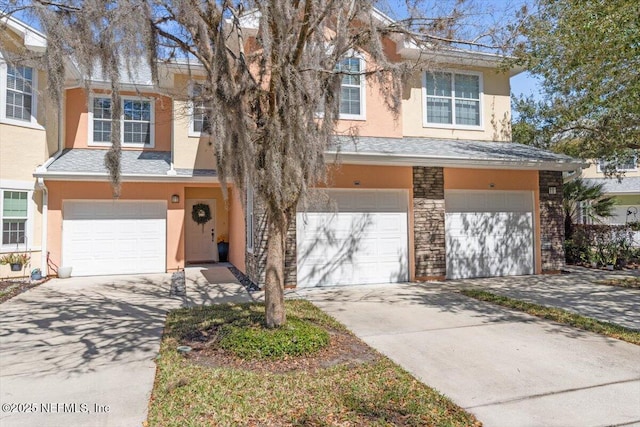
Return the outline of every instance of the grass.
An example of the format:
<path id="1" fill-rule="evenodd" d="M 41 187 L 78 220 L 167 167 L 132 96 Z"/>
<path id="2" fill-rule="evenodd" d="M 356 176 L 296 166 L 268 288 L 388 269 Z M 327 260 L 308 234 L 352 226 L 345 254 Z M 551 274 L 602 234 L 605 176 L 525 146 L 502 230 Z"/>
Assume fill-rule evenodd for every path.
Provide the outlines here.
<path id="1" fill-rule="evenodd" d="M 617 286 L 627 288 L 640 289 L 640 277 L 626 277 L 624 278 L 619 278 L 603 280 L 596 281 L 595 283 L 605 285 L 613 286 Z"/>
<path id="2" fill-rule="evenodd" d="M 472 426 L 480 424 L 476 419 L 441 394 L 418 381 L 388 359 L 380 355 L 367 362 L 340 363 L 328 367 L 295 370 L 284 373 L 228 367 L 213 367 L 194 362 L 191 355 L 185 357 L 176 351 L 177 346 L 223 325 L 245 323 L 247 328 L 255 327 L 254 322 L 265 308 L 259 304 L 228 304 L 177 310 L 169 314 L 161 347 L 155 384 L 150 405 L 148 426 L 250 425 L 371 426 L 395 425 Z M 302 301 L 286 301 L 288 319 L 301 319 L 325 330 L 346 333 L 343 326 L 308 302 Z M 269 364 L 273 359 L 258 359 L 259 363 Z"/>
<path id="3" fill-rule="evenodd" d="M 517 310 L 542 318 L 564 324 L 584 330 L 600 334 L 605 336 L 622 340 L 633 344 L 640 345 L 640 331 L 618 325 L 614 323 L 602 321 L 570 312 L 562 309 L 535 304 L 495 294 L 487 291 L 470 289 L 465 289 L 460 291 L 463 295 Z"/>

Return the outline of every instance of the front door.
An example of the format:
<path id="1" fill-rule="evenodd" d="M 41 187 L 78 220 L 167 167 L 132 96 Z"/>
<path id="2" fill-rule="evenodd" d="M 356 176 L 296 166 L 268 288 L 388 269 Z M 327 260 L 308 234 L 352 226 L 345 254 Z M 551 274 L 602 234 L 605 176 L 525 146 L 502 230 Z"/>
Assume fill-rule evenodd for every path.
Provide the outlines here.
<path id="1" fill-rule="evenodd" d="M 218 261 L 218 256 L 216 234 L 215 226 L 216 222 L 216 199 L 186 199 L 185 222 L 185 230 L 186 262 L 209 262 Z M 193 208 L 199 204 L 208 205 L 211 219 L 203 224 L 197 223 L 193 218 Z"/>

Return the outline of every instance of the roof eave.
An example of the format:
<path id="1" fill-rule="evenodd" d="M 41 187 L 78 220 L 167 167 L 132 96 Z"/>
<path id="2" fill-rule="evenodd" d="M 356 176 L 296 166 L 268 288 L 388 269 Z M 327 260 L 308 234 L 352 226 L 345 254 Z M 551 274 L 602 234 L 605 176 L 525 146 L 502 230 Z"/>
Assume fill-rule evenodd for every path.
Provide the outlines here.
<path id="1" fill-rule="evenodd" d="M 212 176 L 201 176 L 166 174 L 168 175 L 134 174 L 121 174 L 121 182 L 200 182 L 215 183 L 219 182 L 218 177 Z M 50 181 L 83 181 L 106 182 L 110 181 L 109 176 L 105 173 L 68 172 L 36 171 L 33 175 L 36 178 L 41 178 Z"/>
<path id="2" fill-rule="evenodd" d="M 538 170 L 571 171 L 586 167 L 585 163 L 573 161 L 549 161 L 528 159 L 524 160 L 496 159 L 466 159 L 443 157 L 417 156 L 413 156 L 382 153 L 363 153 L 330 151 L 326 153 L 330 156 L 336 156 L 339 161 L 343 163 L 356 164 L 379 165 L 414 166 L 430 166 L 460 168 L 491 169 L 517 169 Z"/>

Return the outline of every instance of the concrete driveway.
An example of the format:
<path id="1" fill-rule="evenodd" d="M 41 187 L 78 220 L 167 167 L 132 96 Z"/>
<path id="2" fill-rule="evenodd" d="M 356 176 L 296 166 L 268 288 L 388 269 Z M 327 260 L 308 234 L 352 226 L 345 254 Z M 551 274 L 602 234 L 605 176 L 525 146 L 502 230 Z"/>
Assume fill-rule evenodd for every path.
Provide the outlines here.
<path id="1" fill-rule="evenodd" d="M 296 291 L 296 295 L 307 298 L 335 317 L 366 342 L 398 363 L 422 381 L 449 396 L 458 404 L 473 413 L 487 426 L 583 426 L 640 425 L 640 347 L 620 341 L 581 331 L 464 297 L 450 284 L 406 285 L 408 284 Z"/>
<path id="2" fill-rule="evenodd" d="M 226 268 L 196 268 L 187 270 L 187 295 L 183 297 L 169 297 L 170 274 L 59 279 L 53 280 L 0 305 L 0 420 L 1 426 L 141 426 L 146 417 L 149 398 L 155 377 L 155 364 L 167 311 L 181 306 L 220 302 L 250 300 L 248 295 Z"/>

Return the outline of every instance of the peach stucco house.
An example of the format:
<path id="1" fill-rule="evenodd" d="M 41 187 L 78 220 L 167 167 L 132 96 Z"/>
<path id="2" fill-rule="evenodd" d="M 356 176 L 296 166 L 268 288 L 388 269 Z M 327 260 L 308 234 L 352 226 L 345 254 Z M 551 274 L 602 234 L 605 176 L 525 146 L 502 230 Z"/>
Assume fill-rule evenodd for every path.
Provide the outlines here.
<path id="1" fill-rule="evenodd" d="M 348 285 L 415 280 L 533 274 L 559 270 L 563 265 L 562 172 L 581 169 L 582 161 L 510 142 L 510 76 L 518 72 L 499 72 L 500 56 L 454 50 L 434 56 L 439 72 L 420 71 L 405 85 L 401 116 L 396 120 L 387 112 L 375 86 L 365 78 L 344 78 L 340 130 L 356 129 L 357 138 L 337 137 L 328 157 L 338 161 L 329 166 L 328 184 L 319 183 L 330 202 L 313 204 L 299 212 L 287 235 L 286 286 Z M 231 188 L 225 200 L 217 176 L 211 137 L 201 132 L 204 120 L 201 110 L 186 100 L 196 68 L 177 63 L 162 67 L 159 82 L 153 83 L 142 65 L 123 87 L 122 146 L 122 193 L 114 200 L 103 161 L 109 142 L 111 108 L 105 93 L 109 83 L 95 76 L 87 93 L 71 72 L 61 117 L 57 151 L 32 171 L 46 197 L 33 211 L 44 217 L 45 247 L 52 265 L 72 267 L 73 276 L 177 271 L 192 263 L 218 261 L 216 242 L 223 236 L 229 243 L 229 261 L 258 284 L 263 282 L 265 258 L 261 203 L 250 191 L 243 195 Z M 385 40 L 389 56 L 410 59 L 426 53 L 400 40 Z M 198 225 L 191 216 L 195 205 L 207 205 L 212 220 Z M 365 53 L 348 65 L 362 71 L 368 67 Z M 243 211 L 241 198 L 246 198 L 247 214 Z M 6 139 L 0 135 L 3 151 Z"/>

